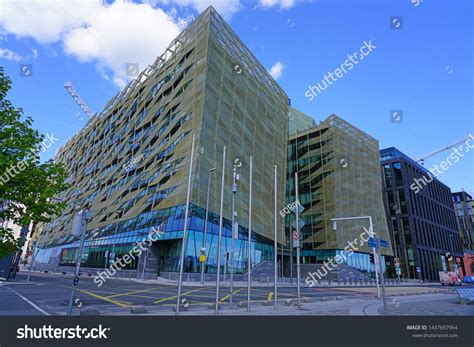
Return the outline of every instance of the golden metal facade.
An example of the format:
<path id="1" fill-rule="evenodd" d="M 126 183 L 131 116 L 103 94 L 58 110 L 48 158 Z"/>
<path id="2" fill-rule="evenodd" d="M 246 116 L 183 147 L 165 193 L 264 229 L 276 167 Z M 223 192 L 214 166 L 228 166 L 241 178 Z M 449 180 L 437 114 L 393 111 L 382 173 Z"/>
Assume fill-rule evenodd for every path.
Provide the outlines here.
<path id="1" fill-rule="evenodd" d="M 255 232 L 273 239 L 273 165 L 278 165 L 280 181 L 284 182 L 286 167 L 288 97 L 214 9 L 210 7 L 173 41 L 165 52 L 133 81 L 60 150 L 56 159 L 64 163 L 70 174 L 68 181 L 72 187 L 59 198 L 68 203 L 66 210 L 52 222 L 42 227 L 38 237 L 42 243 L 50 245 L 66 244 L 75 240 L 69 235 L 75 206 L 89 206 L 94 217 L 88 225 L 88 238 L 92 239 L 111 232 L 110 224 L 126 221 L 139 224 L 136 220 L 143 213 L 185 204 L 192 134 L 196 136 L 191 202 L 205 208 L 208 170 L 214 166 L 216 170 L 211 188 L 210 211 L 218 213 L 222 155 L 222 148 L 227 145 L 227 156 L 224 218 L 231 220 L 231 171 L 234 158 L 239 157 L 243 163 L 237 201 L 238 221 L 245 228 L 248 224 L 248 157 L 254 155 L 253 227 Z M 279 209 L 283 207 L 285 189 L 282 182 L 279 189 Z"/>

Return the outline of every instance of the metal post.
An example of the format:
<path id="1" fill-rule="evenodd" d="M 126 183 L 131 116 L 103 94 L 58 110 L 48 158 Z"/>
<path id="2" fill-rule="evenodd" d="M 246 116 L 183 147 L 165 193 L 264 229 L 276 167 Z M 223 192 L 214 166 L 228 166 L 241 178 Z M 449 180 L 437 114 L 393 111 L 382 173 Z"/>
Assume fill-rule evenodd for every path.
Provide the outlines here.
<path id="1" fill-rule="evenodd" d="M 234 253 L 235 247 L 235 241 L 238 237 L 238 230 L 236 227 L 236 218 L 237 214 L 235 204 L 235 199 L 238 188 L 237 187 L 237 182 L 239 178 L 237 171 L 237 168 L 241 166 L 240 158 L 239 160 L 238 158 L 234 160 L 233 171 L 232 196 L 232 221 L 231 244 L 231 256 L 230 263 L 231 261 L 230 272 L 230 296 L 229 305 L 231 309 L 233 305 L 233 277 L 234 273 L 235 251 Z"/>
<path id="2" fill-rule="evenodd" d="M 184 257 L 186 248 L 187 234 L 187 228 L 189 212 L 189 207 L 191 190 L 192 170 L 193 161 L 194 157 L 194 153 L 195 135 L 193 134 L 191 150 L 191 154 L 189 162 L 189 167 L 188 182 L 186 202 L 184 223 L 182 245 L 180 259 L 180 266 L 178 286 L 177 300 L 176 309 L 176 315 L 179 315 L 179 312 L 181 299 L 182 279 L 184 267 Z"/>
<path id="3" fill-rule="evenodd" d="M 387 309 L 386 296 L 384 278 L 384 273 L 382 263 L 382 256 L 381 254 L 379 240 L 377 240 L 378 250 L 378 256 L 380 267 L 380 274 L 382 290 L 382 294 L 383 306 L 384 313 L 387 313 Z"/>
<path id="4" fill-rule="evenodd" d="M 207 258 L 206 252 L 206 248 L 207 242 L 206 244 L 207 230 L 208 219 L 209 205 L 210 189 L 211 177 L 211 173 L 216 170 L 214 169 L 216 168 L 210 168 L 208 172 L 208 185 L 207 189 L 206 210 L 205 217 L 204 232 L 203 241 L 201 250 L 204 251 L 204 256 L 205 254 Z M 201 283 L 203 286 L 204 282 L 204 274 L 206 261 L 202 261 L 204 262 L 201 262 Z"/>
<path id="5" fill-rule="evenodd" d="M 220 276 L 220 272 L 221 242 L 222 238 L 223 216 L 224 192 L 225 178 L 225 174 L 226 152 L 226 148 L 224 145 L 223 152 L 222 177 L 221 186 L 220 207 L 219 228 L 218 236 L 217 261 L 217 272 L 216 287 L 215 310 L 215 314 L 218 315 L 219 307 L 219 296 Z"/>
<path id="6" fill-rule="evenodd" d="M 378 298 L 382 297 L 381 296 L 380 291 L 379 281 L 378 270 L 377 262 L 378 264 L 378 259 L 376 249 L 377 248 L 373 247 L 374 262 L 375 274 L 376 278 L 377 294 Z M 375 238 L 375 234 L 373 230 L 373 224 L 371 216 L 369 216 L 369 229 L 370 237 Z"/>
<path id="7" fill-rule="evenodd" d="M 399 286 L 400 284 L 401 262 L 401 256 L 398 251 L 398 247 L 396 242 L 396 238 L 395 231 L 393 227 L 394 223 L 397 223 L 397 235 L 398 233 L 398 222 L 396 218 L 397 217 L 392 217 L 391 220 L 391 228 L 393 236 L 393 247 L 395 255 L 395 258 L 399 260 L 398 261 L 400 272 L 398 270 L 397 272 L 397 267 L 395 266 L 395 270 L 397 275 L 398 281 Z M 395 264 L 395 262 L 394 261 L 394 266 Z"/>
<path id="8" fill-rule="evenodd" d="M 150 250 L 148 248 L 145 253 L 144 260 L 144 262 L 142 272 L 142 281 L 144 280 L 144 276 L 145 272 L 146 264 L 148 256 Z"/>
<path id="9" fill-rule="evenodd" d="M 223 279 L 224 284 L 226 281 L 227 266 L 228 258 L 227 260 L 228 256 L 228 252 L 226 252 L 228 251 L 224 252 L 224 264 Z"/>
<path id="10" fill-rule="evenodd" d="M 301 307 L 300 294 L 300 255 L 301 237 L 299 236 L 298 238 L 298 242 L 296 250 L 297 272 L 297 305 L 299 309 Z M 298 180 L 298 172 L 295 172 L 295 193 L 296 201 L 299 201 Z M 296 231 L 298 234 L 298 236 L 300 232 L 299 227 L 299 208 L 296 208 Z"/>
<path id="11" fill-rule="evenodd" d="M 248 236 L 247 253 L 248 263 L 247 274 L 248 272 L 247 281 L 247 311 L 250 312 L 251 286 L 251 243 L 252 221 L 252 196 L 253 164 L 253 156 L 250 156 L 250 164 L 249 187 L 249 217 Z"/>
<path id="12" fill-rule="evenodd" d="M 274 168 L 274 307 L 276 310 L 277 306 L 277 293 L 278 285 L 277 287 L 278 269 L 278 265 L 277 256 L 278 252 L 277 233 L 278 226 L 277 205 L 277 195 L 278 197 L 277 190 L 277 165 L 275 165 Z"/>
<path id="13" fill-rule="evenodd" d="M 76 259 L 75 275 L 74 277 L 73 284 L 69 301 L 67 315 L 71 316 L 76 287 L 78 283 L 78 279 L 80 268 L 83 249 L 85 239 L 86 231 L 86 213 L 83 209 L 83 211 L 81 211 L 81 219 L 82 217 L 81 224 L 82 230 L 79 250 Z"/>
<path id="14" fill-rule="evenodd" d="M 229 296 L 230 294 L 229 305 L 231 309 L 233 305 L 233 283 L 234 261 L 234 251 L 235 245 L 234 241 L 235 227 L 235 213 L 236 215 L 235 206 L 235 196 L 237 191 L 236 184 L 236 166 L 234 165 L 233 175 L 232 196 L 232 220 L 231 243 L 231 254 L 230 281 L 230 291 Z"/>
<path id="15" fill-rule="evenodd" d="M 33 265 L 36 255 L 35 256 L 36 248 L 36 241 L 34 241 L 33 244 L 32 258 L 31 259 L 29 270 L 26 282 L 28 283 L 29 281 L 32 270 Z"/>

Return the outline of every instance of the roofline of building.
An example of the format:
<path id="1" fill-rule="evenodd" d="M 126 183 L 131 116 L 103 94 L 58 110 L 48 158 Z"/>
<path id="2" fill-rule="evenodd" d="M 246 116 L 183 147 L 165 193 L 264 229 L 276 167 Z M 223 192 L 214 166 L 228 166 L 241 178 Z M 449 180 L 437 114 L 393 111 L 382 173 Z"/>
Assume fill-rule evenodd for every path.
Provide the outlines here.
<path id="1" fill-rule="evenodd" d="M 388 147 L 380 150 L 380 155 L 382 158 L 382 152 L 387 151 L 394 150 L 400 154 L 400 155 L 389 160 L 393 160 L 398 158 L 403 159 L 418 168 L 422 171 L 428 175 L 430 175 L 434 180 L 447 188 L 451 191 L 451 188 L 447 185 L 441 181 L 432 173 L 426 168 L 420 164 L 410 157 L 405 154 L 396 147 L 392 146 L 393 147 Z M 388 160 L 381 160 L 381 165 L 385 162 L 390 161 Z"/>

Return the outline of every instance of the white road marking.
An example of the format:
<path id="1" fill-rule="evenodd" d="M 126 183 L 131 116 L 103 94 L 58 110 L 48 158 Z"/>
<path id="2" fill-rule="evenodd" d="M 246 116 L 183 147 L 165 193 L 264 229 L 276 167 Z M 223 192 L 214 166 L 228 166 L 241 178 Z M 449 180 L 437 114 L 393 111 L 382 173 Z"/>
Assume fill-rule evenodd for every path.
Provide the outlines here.
<path id="1" fill-rule="evenodd" d="M 50 314 L 25 297 L 16 291 L 9 287 L 5 286 L 4 287 L 4 288 L 9 290 L 16 294 L 18 296 L 23 300 L 29 304 L 38 311 L 44 315 L 49 316 L 50 316 Z"/>

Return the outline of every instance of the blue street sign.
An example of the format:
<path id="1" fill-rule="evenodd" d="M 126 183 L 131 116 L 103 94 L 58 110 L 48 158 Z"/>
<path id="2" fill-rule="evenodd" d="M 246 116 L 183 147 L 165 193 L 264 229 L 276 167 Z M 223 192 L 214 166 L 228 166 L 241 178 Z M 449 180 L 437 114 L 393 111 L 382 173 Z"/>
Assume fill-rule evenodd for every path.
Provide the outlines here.
<path id="1" fill-rule="evenodd" d="M 378 243 L 377 245 L 376 239 L 372 238 L 369 238 L 368 245 L 370 247 L 374 248 L 378 248 Z"/>
<path id="2" fill-rule="evenodd" d="M 389 242 L 386 240 L 375 238 L 369 238 L 368 242 L 368 246 L 374 248 L 379 248 L 379 246 L 386 248 L 390 247 L 389 246 Z"/>

